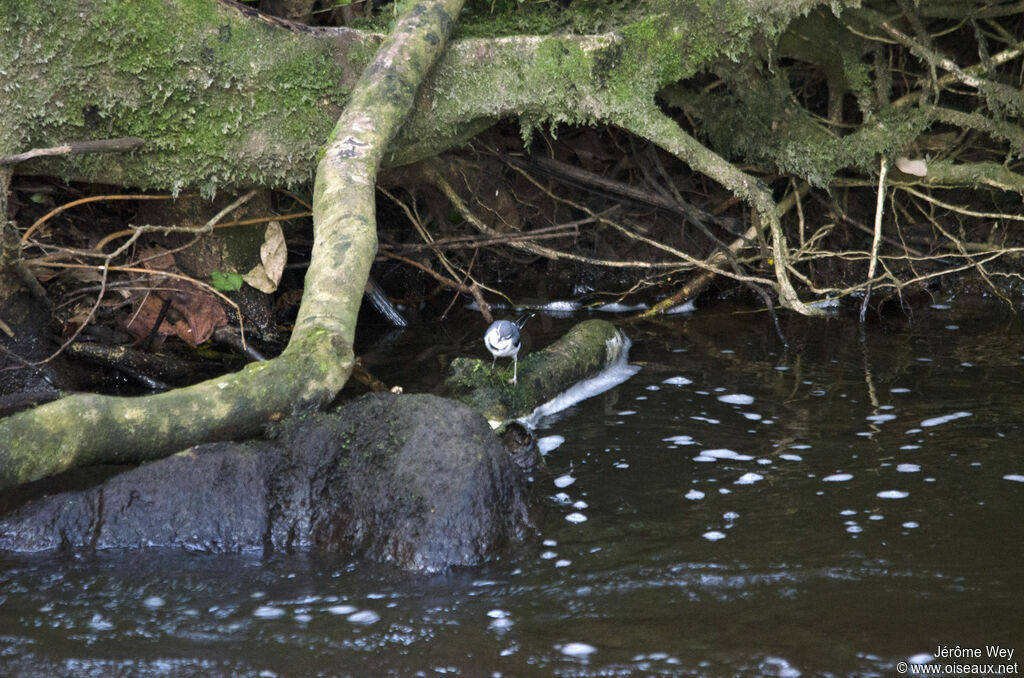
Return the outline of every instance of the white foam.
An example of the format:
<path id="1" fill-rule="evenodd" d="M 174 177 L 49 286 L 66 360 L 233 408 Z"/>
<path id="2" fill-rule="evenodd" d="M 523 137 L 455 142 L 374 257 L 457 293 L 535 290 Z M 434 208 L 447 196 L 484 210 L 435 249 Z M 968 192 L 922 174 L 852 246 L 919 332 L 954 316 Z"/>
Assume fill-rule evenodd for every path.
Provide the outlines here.
<path id="1" fill-rule="evenodd" d="M 667 379 L 660 383 L 671 385 L 682 386 L 692 384 L 692 380 L 682 376 L 676 376 Z"/>
<path id="2" fill-rule="evenodd" d="M 597 307 L 595 310 L 603 312 L 619 313 L 624 312 L 630 312 L 648 309 L 648 306 L 642 303 L 630 305 L 616 302 L 602 305 Z"/>
<path id="3" fill-rule="evenodd" d="M 754 402 L 754 397 L 746 394 L 728 394 L 717 397 L 719 401 L 730 404 L 743 405 L 748 405 Z"/>
<path id="4" fill-rule="evenodd" d="M 577 510 L 581 511 L 589 507 L 589 505 L 586 501 L 582 500 L 578 500 L 573 503 L 573 508 L 577 509 Z"/>
<path id="5" fill-rule="evenodd" d="M 1024 482 L 1024 475 L 1020 474 L 1009 474 L 1002 477 L 1004 480 L 1008 480 L 1018 482 Z"/>
<path id="6" fill-rule="evenodd" d="M 105 618 L 99 613 L 94 613 L 88 625 L 92 629 L 96 631 L 105 631 L 113 629 L 114 627 L 113 623 Z"/>
<path id="7" fill-rule="evenodd" d="M 694 489 L 690 489 L 684 496 L 686 499 L 694 501 L 702 499 L 705 497 L 705 493 L 702 491 Z"/>
<path id="8" fill-rule="evenodd" d="M 253 616 L 260 618 L 267 619 L 279 618 L 285 615 L 285 610 L 278 607 L 265 605 L 257 608 L 253 611 Z"/>
<path id="9" fill-rule="evenodd" d="M 327 608 L 328 612 L 335 615 L 349 615 L 355 612 L 358 609 L 354 606 L 345 604 L 340 604 Z"/>
<path id="10" fill-rule="evenodd" d="M 684 446 L 698 444 L 691 436 L 685 435 L 677 435 L 662 439 L 664 442 L 668 442 L 674 445 Z"/>
<path id="11" fill-rule="evenodd" d="M 732 450 L 731 449 L 720 449 L 702 450 L 699 456 L 715 459 L 728 459 L 736 461 L 750 461 L 755 458 L 752 456 L 738 453 Z"/>
<path id="12" fill-rule="evenodd" d="M 890 389 L 891 394 L 892 393 L 909 393 L 911 392 L 909 388 L 901 387 L 895 387 Z"/>
<path id="13" fill-rule="evenodd" d="M 673 307 L 665 311 L 664 314 L 668 315 L 693 312 L 696 308 L 694 303 L 692 300 Z"/>
<path id="14" fill-rule="evenodd" d="M 898 465 L 896 471 L 904 473 L 911 473 L 920 471 L 920 466 L 917 464 L 903 463 Z"/>
<path id="15" fill-rule="evenodd" d="M 574 512 L 569 514 L 565 518 L 566 520 L 573 523 L 581 523 L 586 521 L 589 519 L 583 514 L 578 512 Z"/>
<path id="16" fill-rule="evenodd" d="M 572 476 L 567 474 L 558 477 L 554 479 L 554 485 L 560 489 L 565 488 L 575 483 L 576 479 Z"/>
<path id="17" fill-rule="evenodd" d="M 822 482 L 845 482 L 851 480 L 853 477 L 853 475 L 848 473 L 836 473 L 822 478 Z"/>
<path id="18" fill-rule="evenodd" d="M 628 352 L 631 342 L 620 330 L 608 343 L 607 351 L 610 356 L 615 356 L 608 366 L 592 378 L 577 383 L 551 400 L 535 409 L 531 414 L 519 420 L 528 428 L 533 429 L 541 418 L 561 411 L 577 403 L 606 391 L 624 382 L 639 372 L 640 367 L 627 364 Z"/>
<path id="19" fill-rule="evenodd" d="M 749 420 L 757 421 L 762 419 L 762 415 L 755 413 L 746 412 L 742 413 L 742 416 Z"/>
<path id="20" fill-rule="evenodd" d="M 876 494 L 877 497 L 887 499 L 901 499 L 905 498 L 909 496 L 909 492 L 896 490 L 886 490 L 888 491 L 883 491 Z"/>
<path id="21" fill-rule="evenodd" d="M 559 649 L 562 654 L 578 658 L 586 658 L 597 651 L 595 647 L 586 643 L 578 642 L 571 642 L 562 646 Z"/>
<path id="22" fill-rule="evenodd" d="M 928 663 L 934 660 L 934 656 L 929 653 L 920 653 L 912 656 L 907 659 L 907 663 L 912 664 L 923 664 Z"/>
<path id="23" fill-rule="evenodd" d="M 347 619 L 350 623 L 363 624 L 371 624 L 379 621 L 380 617 L 377 613 L 371 610 L 362 610 L 349 615 Z"/>
<path id="24" fill-rule="evenodd" d="M 749 485 L 753 484 L 763 479 L 765 477 L 754 472 L 750 472 L 745 474 L 735 481 L 734 484 Z"/>
<path id="25" fill-rule="evenodd" d="M 720 423 L 720 420 L 703 416 L 691 416 L 691 419 L 698 421 L 703 421 L 707 423 L 716 425 Z"/>
<path id="26" fill-rule="evenodd" d="M 151 596 L 146 598 L 143 602 L 144 606 L 150 609 L 156 609 L 163 606 L 165 603 L 164 599 L 158 596 Z"/>
<path id="27" fill-rule="evenodd" d="M 912 521 L 909 521 L 902 523 L 902 527 L 909 529 L 913 529 L 919 527 L 919 523 Z"/>
<path id="28" fill-rule="evenodd" d="M 537 440 L 537 445 L 539 452 L 543 455 L 557 448 L 565 442 L 564 436 L 558 435 L 550 435 Z"/>
<path id="29" fill-rule="evenodd" d="M 715 530 L 711 530 L 702 534 L 702 537 L 710 541 L 717 541 L 725 538 L 727 536 L 723 532 Z"/>
<path id="30" fill-rule="evenodd" d="M 896 415 L 888 414 L 878 414 L 874 415 L 866 416 L 866 420 L 878 424 L 882 423 L 896 419 Z"/>
<path id="31" fill-rule="evenodd" d="M 581 307 L 580 303 L 573 301 L 552 301 L 540 307 L 542 311 L 553 314 L 568 313 L 578 311 Z"/>
<path id="32" fill-rule="evenodd" d="M 497 619 L 504 618 L 508 617 L 510 613 L 508 611 L 501 609 L 492 609 L 487 612 L 487 616 L 491 618 Z"/>
<path id="33" fill-rule="evenodd" d="M 925 427 L 930 427 L 946 423 L 958 419 L 973 416 L 970 412 L 961 411 L 950 414 L 928 419 L 921 422 L 920 426 Z"/>

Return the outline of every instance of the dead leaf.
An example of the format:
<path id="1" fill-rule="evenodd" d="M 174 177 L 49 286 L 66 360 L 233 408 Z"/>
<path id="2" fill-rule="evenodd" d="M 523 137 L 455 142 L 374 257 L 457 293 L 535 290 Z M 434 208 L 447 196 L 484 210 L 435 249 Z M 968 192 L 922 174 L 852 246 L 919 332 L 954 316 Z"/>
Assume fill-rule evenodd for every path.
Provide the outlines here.
<path id="1" fill-rule="evenodd" d="M 253 287 L 267 294 L 273 293 L 277 288 L 284 271 L 287 258 L 287 248 L 282 230 L 279 222 L 273 221 L 268 224 L 265 234 L 265 240 L 261 247 L 261 263 L 257 265 L 244 276 L 244 280 Z"/>
<path id="2" fill-rule="evenodd" d="M 922 177 L 927 176 L 927 165 L 925 161 L 920 159 L 912 160 L 905 157 L 898 157 L 895 161 L 897 168 L 903 173 Z"/>

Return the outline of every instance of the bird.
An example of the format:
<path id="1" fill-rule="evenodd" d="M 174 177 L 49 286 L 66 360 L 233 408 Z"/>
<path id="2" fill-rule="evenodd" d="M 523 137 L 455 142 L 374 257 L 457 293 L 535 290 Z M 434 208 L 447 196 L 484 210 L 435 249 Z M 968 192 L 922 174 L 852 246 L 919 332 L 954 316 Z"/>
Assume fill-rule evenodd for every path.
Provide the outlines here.
<path id="1" fill-rule="evenodd" d="M 502 357 L 512 357 L 514 366 L 513 373 L 510 383 L 517 384 L 517 358 L 521 345 L 521 330 L 527 320 L 535 315 L 534 313 L 527 313 L 522 315 L 514 321 L 504 320 L 496 320 L 488 328 L 484 336 L 484 344 L 493 357 L 492 366 L 493 371 L 497 358 Z"/>

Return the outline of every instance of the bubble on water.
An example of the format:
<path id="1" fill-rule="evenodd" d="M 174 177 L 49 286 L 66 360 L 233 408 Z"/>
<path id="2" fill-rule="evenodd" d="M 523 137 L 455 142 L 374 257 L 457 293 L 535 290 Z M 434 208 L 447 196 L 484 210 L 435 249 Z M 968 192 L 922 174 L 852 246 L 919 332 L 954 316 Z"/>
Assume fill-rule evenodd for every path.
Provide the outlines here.
<path id="1" fill-rule="evenodd" d="M 855 534 L 862 532 L 863 528 L 855 524 L 851 524 L 847 526 L 846 530 L 848 533 Z"/>
<path id="2" fill-rule="evenodd" d="M 848 473 L 836 473 L 822 478 L 822 482 L 845 482 L 851 480 L 853 477 L 853 475 Z"/>
<path id="3" fill-rule="evenodd" d="M 624 410 L 617 413 L 620 416 L 628 416 L 636 414 L 637 412 L 633 410 Z"/>
<path id="4" fill-rule="evenodd" d="M 934 656 L 929 653 L 920 653 L 912 656 L 907 659 L 907 663 L 912 664 L 925 664 L 934 661 Z"/>
<path id="5" fill-rule="evenodd" d="M 791 461 L 802 461 L 803 457 L 797 454 L 784 453 L 779 455 L 779 458 L 784 460 Z"/>
<path id="6" fill-rule="evenodd" d="M 509 616 L 509 612 L 505 610 L 496 608 L 488 611 L 487 614 L 488 617 L 495 619 L 505 618 Z"/>
<path id="7" fill-rule="evenodd" d="M 730 449 L 721 448 L 723 449 L 718 449 L 702 450 L 699 456 L 712 459 L 727 459 L 737 461 L 750 461 L 755 458 L 752 456 L 738 453 Z"/>
<path id="8" fill-rule="evenodd" d="M 890 389 L 891 394 L 892 393 L 909 393 L 912 391 L 908 388 L 902 387 L 895 387 Z"/>
<path id="9" fill-rule="evenodd" d="M 568 504 L 571 502 L 571 498 L 568 494 L 563 492 L 559 492 L 554 495 L 553 498 L 556 502 L 563 504 Z"/>
<path id="10" fill-rule="evenodd" d="M 558 648 L 562 654 L 573 657 L 585 659 L 597 651 L 595 647 L 589 644 L 581 642 L 570 642 Z"/>
<path id="11" fill-rule="evenodd" d="M 588 503 L 583 500 L 578 500 L 573 503 L 573 508 L 579 510 L 583 510 L 589 507 Z"/>
<path id="12" fill-rule="evenodd" d="M 664 384 L 679 386 L 682 386 L 692 384 L 692 380 L 686 378 L 681 376 L 676 376 L 667 379 L 662 382 Z"/>
<path id="13" fill-rule="evenodd" d="M 151 609 L 155 609 L 161 607 L 165 604 L 165 600 L 158 596 L 151 596 L 146 598 L 143 602 L 144 606 Z"/>
<path id="14" fill-rule="evenodd" d="M 908 521 L 903 523 L 902 522 L 902 527 L 909 529 L 913 529 L 919 527 L 919 523 L 918 523 L 914 521 Z"/>
<path id="15" fill-rule="evenodd" d="M 765 477 L 754 472 L 746 473 L 734 482 L 734 484 L 749 485 L 753 484 L 763 479 Z"/>
<path id="16" fill-rule="evenodd" d="M 758 668 L 760 675 L 769 676 L 775 676 L 781 678 L 798 678 L 802 675 L 800 671 L 794 667 L 786 660 L 780 657 L 768 656 L 763 660 Z"/>
<path id="17" fill-rule="evenodd" d="M 694 489 L 690 489 L 684 496 L 686 499 L 694 501 L 702 499 L 705 497 L 705 493 L 702 491 Z"/>
<path id="18" fill-rule="evenodd" d="M 912 473 L 920 471 L 920 467 L 918 464 L 906 463 L 902 463 L 897 466 L 896 471 L 904 473 Z"/>
<path id="19" fill-rule="evenodd" d="M 887 499 L 901 499 L 905 498 L 909 496 L 909 492 L 896 490 L 886 490 L 888 491 L 883 491 L 876 494 L 877 497 Z"/>
<path id="20" fill-rule="evenodd" d="M 113 629 L 114 627 L 113 623 L 106 619 L 99 613 L 94 613 L 88 625 L 92 629 L 96 631 L 105 631 Z"/>
<path id="21" fill-rule="evenodd" d="M 1020 474 L 1009 474 L 1003 476 L 1003 480 L 1008 480 L 1016 482 L 1024 482 L 1024 475 Z"/>
<path id="22" fill-rule="evenodd" d="M 727 536 L 723 532 L 715 530 L 711 530 L 702 534 L 702 537 L 710 541 L 717 541 L 725 538 Z"/>
<path id="23" fill-rule="evenodd" d="M 629 468 L 629 464 L 624 461 L 620 460 L 614 463 L 613 462 L 613 467 L 617 469 L 625 469 Z"/>
<path id="24" fill-rule="evenodd" d="M 586 521 L 589 519 L 583 514 L 578 512 L 574 512 L 569 514 L 565 518 L 566 520 L 573 523 L 581 523 Z"/>
<path id="25" fill-rule="evenodd" d="M 678 435 L 665 438 L 661 441 L 670 443 L 674 445 L 681 446 L 693 445 L 698 443 L 691 436 L 685 435 Z"/>
<path id="26" fill-rule="evenodd" d="M 567 487 L 575 483 L 576 479 L 572 475 L 565 474 L 554 479 L 554 485 L 560 489 Z"/>
<path id="27" fill-rule="evenodd" d="M 557 546 L 557 541 L 553 539 L 545 539 L 542 543 L 544 546 L 551 547 Z"/>
<path id="28" fill-rule="evenodd" d="M 720 420 L 704 416 L 691 416 L 690 418 L 696 421 L 702 421 L 706 423 L 716 425 L 720 423 Z"/>
<path id="29" fill-rule="evenodd" d="M 959 419 L 973 416 L 970 412 L 961 411 L 950 414 L 923 420 L 920 425 L 922 427 L 931 427 L 950 422 Z"/>
<path id="30" fill-rule="evenodd" d="M 747 419 L 747 420 L 758 421 L 762 419 L 762 415 L 755 413 L 745 412 L 741 413 L 743 417 Z"/>
<path id="31" fill-rule="evenodd" d="M 546 560 L 550 560 L 556 558 L 558 554 L 554 551 L 545 551 L 540 554 L 539 558 Z"/>
<path id="32" fill-rule="evenodd" d="M 540 453 L 545 454 L 557 448 L 565 442 L 564 436 L 558 435 L 550 435 L 537 440 L 537 446 Z"/>
<path id="33" fill-rule="evenodd" d="M 285 615 L 285 610 L 279 607 L 265 605 L 257 608 L 253 611 L 253 616 L 260 618 L 267 619 L 279 618 Z"/>
<path id="34" fill-rule="evenodd" d="M 355 612 L 358 609 L 352 605 L 342 604 L 328 607 L 326 612 L 336 615 L 349 615 Z"/>
<path id="35" fill-rule="evenodd" d="M 553 564 L 557 568 L 562 568 L 571 565 L 571 561 L 567 559 L 559 559 Z"/>
<path id="36" fill-rule="evenodd" d="M 760 458 L 756 460 L 759 465 L 770 465 L 773 463 L 771 459 L 764 458 Z"/>
<path id="37" fill-rule="evenodd" d="M 847 516 L 856 515 L 856 511 L 851 509 L 845 509 L 842 511 L 840 511 L 840 515 L 845 516 Z"/>
<path id="38" fill-rule="evenodd" d="M 723 518 L 728 521 L 733 521 L 739 518 L 741 515 L 736 512 L 730 511 L 723 514 Z"/>
<path id="39" fill-rule="evenodd" d="M 754 397 L 746 394 L 728 394 L 717 397 L 719 401 L 729 404 L 742 405 L 748 405 L 754 402 Z"/>
<path id="40" fill-rule="evenodd" d="M 294 619 L 298 622 L 303 623 L 307 623 L 311 621 L 313 617 L 307 613 L 296 613 Z"/>
<path id="41" fill-rule="evenodd" d="M 916 444 L 908 444 L 906 445 L 900 446 L 899 450 L 913 450 L 920 449 L 921 446 Z"/>
<path id="42" fill-rule="evenodd" d="M 878 414 L 872 415 L 866 417 L 867 420 L 877 424 L 883 423 L 891 420 L 896 419 L 896 415 L 890 414 Z"/>
<path id="43" fill-rule="evenodd" d="M 361 624 L 371 624 L 377 622 L 380 618 L 379 614 L 371 610 L 361 610 L 348 616 L 347 619 L 350 623 Z"/>

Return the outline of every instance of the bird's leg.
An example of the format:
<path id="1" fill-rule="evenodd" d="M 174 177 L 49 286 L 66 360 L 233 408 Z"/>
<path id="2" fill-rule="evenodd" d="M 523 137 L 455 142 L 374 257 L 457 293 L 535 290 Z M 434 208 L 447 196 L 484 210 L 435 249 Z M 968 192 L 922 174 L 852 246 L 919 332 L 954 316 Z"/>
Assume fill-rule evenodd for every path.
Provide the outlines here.
<path id="1" fill-rule="evenodd" d="M 513 355 L 514 371 L 513 376 L 509 383 L 516 384 L 517 382 L 517 355 Z"/>
<path id="2" fill-rule="evenodd" d="M 496 360 L 497 356 L 495 355 L 492 360 L 492 366 L 491 370 L 493 371 L 496 363 Z"/>

